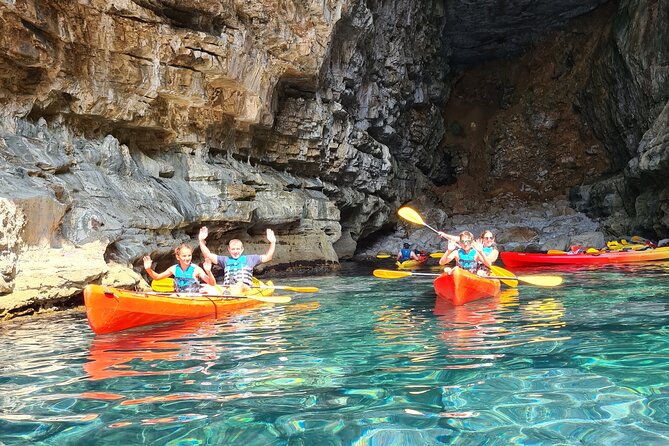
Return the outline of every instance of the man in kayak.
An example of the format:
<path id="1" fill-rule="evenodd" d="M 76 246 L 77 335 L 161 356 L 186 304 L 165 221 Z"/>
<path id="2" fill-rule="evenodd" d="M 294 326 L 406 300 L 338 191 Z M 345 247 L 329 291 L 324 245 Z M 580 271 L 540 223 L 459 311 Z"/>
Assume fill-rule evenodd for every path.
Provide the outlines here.
<path id="1" fill-rule="evenodd" d="M 276 238 L 274 233 L 271 229 L 267 229 L 266 234 L 267 240 L 271 244 L 264 255 L 242 255 L 244 250 L 243 243 L 238 239 L 229 240 L 228 248 L 229 256 L 221 256 L 213 253 L 206 247 L 206 239 L 208 235 L 208 230 L 205 225 L 200 229 L 199 236 L 199 245 L 203 255 L 207 259 L 223 268 L 225 274 L 223 285 L 241 287 L 240 291 L 245 291 L 253 285 L 253 271 L 254 267 L 261 263 L 269 262 L 272 258 L 275 251 L 276 243 Z"/>
<path id="2" fill-rule="evenodd" d="M 207 258 L 203 264 L 203 268 L 192 264 L 192 249 L 187 245 L 183 244 L 175 249 L 175 256 L 179 263 L 171 266 L 162 273 L 156 273 L 152 268 L 152 259 L 148 255 L 143 257 L 144 267 L 148 275 L 154 280 L 159 280 L 167 277 L 174 276 L 174 291 L 178 293 L 193 293 L 218 294 L 213 287 L 217 284 L 211 270 L 212 264 Z M 206 286 L 201 285 L 198 279 L 202 279 Z"/>
<path id="3" fill-rule="evenodd" d="M 419 259 L 418 255 L 413 251 L 411 250 L 410 245 L 409 243 L 404 243 L 402 249 L 398 252 L 397 257 L 397 262 L 401 262 L 409 260 L 414 260 L 418 261 Z"/>
<path id="4" fill-rule="evenodd" d="M 464 231 L 459 234 L 459 239 L 458 244 L 449 239 L 448 247 L 446 251 L 439 261 L 439 265 L 445 265 L 455 260 L 457 266 L 476 275 L 479 261 L 483 261 L 484 255 L 482 250 L 483 246 L 480 242 L 474 241 L 474 237 L 472 233 L 468 231 Z M 443 272 L 450 273 L 451 268 L 446 267 Z"/>

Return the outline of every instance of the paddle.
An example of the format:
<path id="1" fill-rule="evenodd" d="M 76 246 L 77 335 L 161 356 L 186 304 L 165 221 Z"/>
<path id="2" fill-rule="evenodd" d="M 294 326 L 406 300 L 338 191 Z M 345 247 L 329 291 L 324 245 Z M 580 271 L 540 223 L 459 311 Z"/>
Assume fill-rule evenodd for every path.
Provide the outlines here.
<path id="1" fill-rule="evenodd" d="M 302 287 L 280 286 L 274 286 L 265 285 L 261 286 L 250 286 L 250 288 L 257 289 L 274 289 L 290 291 L 297 292 L 302 292 L 306 293 L 311 292 L 317 292 L 320 290 L 316 287 Z M 165 278 L 161 279 L 152 281 L 151 286 L 154 291 L 170 292 L 174 292 L 174 283 L 173 278 Z"/>
<path id="2" fill-rule="evenodd" d="M 515 275 L 509 271 L 503 268 L 498 266 L 492 265 L 490 269 L 491 274 L 495 276 L 508 277 L 515 277 Z M 500 280 L 507 286 L 515 288 L 518 284 L 518 280 Z"/>
<path id="3" fill-rule="evenodd" d="M 380 259 L 387 259 L 391 257 L 391 255 L 389 254 L 378 254 L 376 257 Z"/>
<path id="4" fill-rule="evenodd" d="M 411 208 L 406 206 L 400 208 L 397 212 L 399 216 L 408 221 L 415 224 L 422 225 L 428 228 L 434 232 L 438 234 L 441 232 L 425 223 L 421 216 L 418 213 L 418 212 Z M 459 237 L 446 234 L 449 239 L 456 242 L 459 241 Z"/>
<path id="5" fill-rule="evenodd" d="M 504 281 L 504 279 L 512 279 L 538 286 L 552 287 L 560 285 L 563 280 L 561 276 L 513 276 L 485 276 L 486 278 L 493 279 L 498 279 Z M 423 276 L 430 276 L 434 277 L 442 275 L 437 273 L 418 273 L 407 271 L 398 271 L 377 269 L 372 272 L 375 277 L 390 279 L 395 279 L 418 275 Z"/>
<path id="6" fill-rule="evenodd" d="M 430 256 L 432 258 L 440 258 L 445 254 L 442 252 L 434 252 L 436 253 L 431 253 Z"/>

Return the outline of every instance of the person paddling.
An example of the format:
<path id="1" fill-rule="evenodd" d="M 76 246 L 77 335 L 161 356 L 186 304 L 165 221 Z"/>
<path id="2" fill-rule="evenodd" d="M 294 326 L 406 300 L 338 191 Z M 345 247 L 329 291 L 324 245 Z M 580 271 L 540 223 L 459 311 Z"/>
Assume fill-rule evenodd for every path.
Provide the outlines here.
<path id="1" fill-rule="evenodd" d="M 223 268 L 225 274 L 223 286 L 241 286 L 241 290 L 245 291 L 253 285 L 253 271 L 254 267 L 261 263 L 265 263 L 271 261 L 276 248 L 276 237 L 274 233 L 271 229 L 267 229 L 266 234 L 267 240 L 271 244 L 264 255 L 242 255 L 244 248 L 243 243 L 238 239 L 229 240 L 228 248 L 229 256 L 221 256 L 213 253 L 206 247 L 206 239 L 208 235 L 208 228 L 204 226 L 200 229 L 199 236 L 199 245 L 203 255 L 212 262 Z"/>
<path id="2" fill-rule="evenodd" d="M 143 257 L 144 267 L 148 275 L 154 280 L 159 280 L 167 277 L 174 276 L 174 291 L 178 293 L 194 293 L 217 294 L 216 290 L 212 288 L 217 284 L 211 270 L 212 264 L 207 258 L 203 264 L 204 269 L 197 265 L 192 265 L 192 250 L 188 245 L 184 244 L 175 249 L 175 256 L 179 263 L 171 266 L 162 273 L 156 273 L 152 268 L 152 258 L 148 255 Z M 198 279 L 201 279 L 206 285 L 200 284 Z"/>

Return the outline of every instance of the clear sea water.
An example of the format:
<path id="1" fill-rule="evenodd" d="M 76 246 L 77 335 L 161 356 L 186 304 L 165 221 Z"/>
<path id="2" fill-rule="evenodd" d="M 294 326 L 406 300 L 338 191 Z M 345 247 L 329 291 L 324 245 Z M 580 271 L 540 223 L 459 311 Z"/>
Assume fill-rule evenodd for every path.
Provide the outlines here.
<path id="1" fill-rule="evenodd" d="M 669 262 L 649 265 L 581 268 L 560 272 L 566 283 L 557 289 L 523 285 L 496 298 L 478 301 L 461 307 L 436 308 L 430 277 L 413 277 L 395 280 L 373 278 L 369 264 L 338 274 L 276 280 L 284 285 L 321 287 L 319 294 L 293 294 L 293 303 L 262 306 L 228 318 L 175 323 L 98 336 L 91 333 L 82 309 L 0 323 L 0 444 L 57 445 L 465 445 L 669 445 Z M 556 274 L 555 270 L 523 270 L 521 274 Z"/>

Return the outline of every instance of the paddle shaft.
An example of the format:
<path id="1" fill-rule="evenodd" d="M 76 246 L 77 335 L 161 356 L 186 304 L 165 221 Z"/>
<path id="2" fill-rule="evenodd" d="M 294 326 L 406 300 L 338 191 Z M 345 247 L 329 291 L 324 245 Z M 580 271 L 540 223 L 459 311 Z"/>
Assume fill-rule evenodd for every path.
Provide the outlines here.
<path id="1" fill-rule="evenodd" d="M 253 285 L 248 288 L 257 289 L 276 289 L 297 292 L 316 292 L 320 290 L 316 287 L 302 287 L 280 286 L 271 286 L 267 285 L 259 286 Z M 163 278 L 165 279 L 155 280 L 151 282 L 152 288 L 156 291 L 161 291 L 169 292 L 174 290 L 174 282 L 172 278 Z M 227 285 L 215 285 L 222 288 L 230 287 Z"/>
<path id="2" fill-rule="evenodd" d="M 444 273 L 422 273 L 412 272 L 406 271 L 408 272 L 397 272 L 397 278 L 412 276 L 426 276 L 437 277 L 442 275 Z M 522 277 L 514 276 L 481 276 L 479 277 L 490 279 L 495 279 L 518 280 L 522 280 Z"/>
<path id="3" fill-rule="evenodd" d="M 271 303 L 286 303 L 293 299 L 289 296 L 274 296 L 236 295 L 216 295 L 197 293 L 186 293 L 164 292 L 142 292 L 142 294 L 179 298 L 187 298 L 202 297 L 212 299 L 212 298 L 225 299 L 248 299 Z"/>

